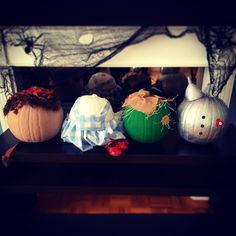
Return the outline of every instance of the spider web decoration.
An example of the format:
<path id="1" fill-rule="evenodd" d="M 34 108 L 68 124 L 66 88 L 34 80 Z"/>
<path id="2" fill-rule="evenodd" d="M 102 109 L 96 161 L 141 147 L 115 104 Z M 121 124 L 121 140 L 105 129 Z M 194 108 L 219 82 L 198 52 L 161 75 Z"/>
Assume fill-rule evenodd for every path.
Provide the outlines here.
<path id="1" fill-rule="evenodd" d="M 16 89 L 14 83 L 15 78 L 14 77 L 13 69 L 10 67 L 6 68 L 0 68 L 0 92 L 5 94 L 6 99 L 7 98 L 13 95 L 16 91 Z"/>
<path id="2" fill-rule="evenodd" d="M 225 27 L 221 26 L 201 27 L 188 27 L 178 35 L 171 32 L 167 26 L 127 26 L 121 27 L 103 26 L 55 27 L 46 27 L 10 27 L 2 29 L 4 40 L 7 46 L 22 47 L 25 53 L 34 57 L 34 66 L 67 67 L 65 66 L 76 67 L 95 67 L 103 63 L 111 58 L 128 46 L 141 42 L 155 35 L 165 35 L 171 38 L 178 38 L 182 37 L 186 34 L 192 33 L 196 34 L 198 39 L 206 48 L 209 67 L 210 79 L 210 95 L 214 96 L 218 96 L 227 82 L 236 66 L 236 29 L 229 26 Z"/>
<path id="3" fill-rule="evenodd" d="M 78 27 L 11 27 L 4 29 L 4 35 L 7 46 L 22 47 L 25 53 L 34 57 L 34 66 L 73 66 L 94 67 L 101 64 L 114 56 L 126 47 L 130 45 L 138 43 L 156 35 L 166 34 L 170 37 L 177 38 L 183 36 L 187 31 L 178 36 L 171 34 L 167 27 L 141 27 L 137 26 L 127 27 L 107 27 L 99 26 L 91 27 L 82 26 Z"/>
<path id="4" fill-rule="evenodd" d="M 23 49 L 26 54 L 33 55 L 34 59 L 34 66 L 43 66 L 45 42 L 43 39 L 42 41 L 44 33 L 42 33 L 38 34 L 37 30 L 34 29 L 34 27 L 9 27 L 11 28 L 7 28 L 3 29 L 3 33 L 5 37 L 4 39 L 7 46 L 22 47 L 23 47 Z"/>
<path id="5" fill-rule="evenodd" d="M 226 84 L 230 76 L 233 72 L 236 67 L 236 28 L 228 26 L 223 27 L 206 27 L 198 30 L 197 34 L 199 41 L 205 45 L 207 52 L 207 57 L 209 66 L 210 80 L 209 95 L 217 97 L 221 92 Z"/>

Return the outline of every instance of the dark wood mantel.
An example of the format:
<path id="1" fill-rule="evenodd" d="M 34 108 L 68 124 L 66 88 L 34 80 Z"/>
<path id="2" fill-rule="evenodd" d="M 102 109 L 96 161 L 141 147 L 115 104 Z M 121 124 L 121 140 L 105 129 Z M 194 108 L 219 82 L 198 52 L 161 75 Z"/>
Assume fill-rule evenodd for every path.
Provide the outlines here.
<path id="1" fill-rule="evenodd" d="M 76 147 L 72 144 L 63 142 L 59 136 L 46 142 L 33 144 L 22 142 L 18 144 L 11 157 L 11 163 L 7 168 L 1 164 L 0 169 L 0 191 L 9 192 L 19 192 L 58 191 L 74 191 L 118 193 L 133 193 L 199 195 L 213 195 L 219 192 L 225 191 L 226 188 L 231 188 L 234 175 L 236 155 L 236 148 L 234 137 L 236 133 L 236 128 L 231 125 L 225 136 L 214 144 L 204 145 L 199 145 L 188 143 L 180 138 L 177 132 L 173 130 L 169 134 L 165 139 L 158 143 L 152 144 L 141 144 L 130 140 L 129 149 L 120 157 L 110 157 L 103 147 L 96 147 L 92 150 L 83 153 Z M 8 129 L 2 136 L 0 140 L 2 144 L 14 143 L 15 140 Z"/>

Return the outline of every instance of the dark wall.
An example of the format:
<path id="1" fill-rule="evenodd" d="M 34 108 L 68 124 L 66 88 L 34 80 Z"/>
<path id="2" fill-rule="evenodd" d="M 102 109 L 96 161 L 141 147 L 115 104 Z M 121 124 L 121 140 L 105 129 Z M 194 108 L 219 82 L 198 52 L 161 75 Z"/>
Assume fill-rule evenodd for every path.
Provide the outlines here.
<path id="1" fill-rule="evenodd" d="M 236 77 L 235 79 L 233 91 L 231 96 L 230 109 L 230 123 L 234 124 L 236 127 Z"/>

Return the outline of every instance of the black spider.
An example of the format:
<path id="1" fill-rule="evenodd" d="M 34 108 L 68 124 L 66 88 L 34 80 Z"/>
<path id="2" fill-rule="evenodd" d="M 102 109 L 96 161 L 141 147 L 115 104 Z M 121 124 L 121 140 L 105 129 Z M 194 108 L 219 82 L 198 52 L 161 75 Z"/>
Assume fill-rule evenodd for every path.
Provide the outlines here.
<path id="1" fill-rule="evenodd" d="M 31 37 L 29 38 L 31 39 L 27 38 L 25 40 L 26 47 L 24 49 L 25 53 L 30 54 L 28 53 L 32 52 L 33 49 L 35 45 L 34 43 L 37 41 L 34 41 L 38 39 L 36 38 L 37 39 L 33 39 L 33 37 Z"/>
<path id="2" fill-rule="evenodd" d="M 12 43 L 13 46 L 24 46 L 24 51 L 26 54 L 30 54 L 31 53 L 34 55 L 35 59 L 35 64 L 41 65 L 43 60 L 43 52 L 46 44 L 38 43 L 39 39 L 45 34 L 42 33 L 36 37 L 34 36 L 30 36 L 25 34 L 26 30 L 22 28 L 21 32 L 17 31 L 18 32 L 11 32 L 14 33 L 19 37 L 15 39 L 16 41 L 16 43 Z M 39 50 L 40 51 L 39 55 L 36 54 L 35 50 Z"/>

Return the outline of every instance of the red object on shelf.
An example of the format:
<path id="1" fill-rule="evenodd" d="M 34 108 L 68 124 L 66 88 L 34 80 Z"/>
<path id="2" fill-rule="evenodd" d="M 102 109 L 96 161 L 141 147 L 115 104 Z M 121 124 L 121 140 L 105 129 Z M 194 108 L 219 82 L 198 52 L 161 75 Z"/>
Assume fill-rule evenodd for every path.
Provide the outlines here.
<path id="1" fill-rule="evenodd" d="M 127 140 L 123 140 L 119 141 L 119 140 L 115 142 L 117 142 L 117 146 L 121 149 L 125 150 L 128 149 L 128 144 L 129 144 Z"/>
<path id="2" fill-rule="evenodd" d="M 110 155 L 115 156 L 119 156 L 124 152 L 122 151 L 128 149 L 128 141 L 126 140 L 112 140 L 110 141 L 104 146 L 106 150 L 107 150 Z"/>

